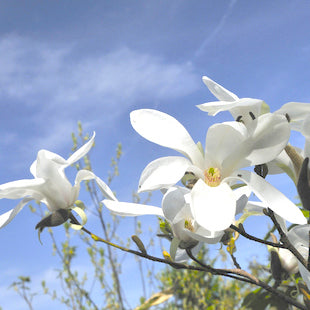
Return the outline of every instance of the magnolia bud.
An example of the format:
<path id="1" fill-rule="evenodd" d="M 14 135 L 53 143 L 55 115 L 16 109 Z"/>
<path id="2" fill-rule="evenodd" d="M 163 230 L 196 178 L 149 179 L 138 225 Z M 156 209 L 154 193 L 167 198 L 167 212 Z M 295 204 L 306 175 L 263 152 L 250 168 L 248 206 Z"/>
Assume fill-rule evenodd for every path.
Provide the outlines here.
<path id="1" fill-rule="evenodd" d="M 279 256 L 277 251 L 273 250 L 271 250 L 271 272 L 273 277 L 276 281 L 276 282 L 280 284 L 282 277 L 282 268 Z"/>
<path id="2" fill-rule="evenodd" d="M 301 167 L 299 176 L 297 186 L 298 193 L 301 200 L 302 204 L 305 209 L 310 210 L 310 191 L 308 173 L 308 165 L 309 159 L 308 157 L 304 159 L 304 160 Z"/>

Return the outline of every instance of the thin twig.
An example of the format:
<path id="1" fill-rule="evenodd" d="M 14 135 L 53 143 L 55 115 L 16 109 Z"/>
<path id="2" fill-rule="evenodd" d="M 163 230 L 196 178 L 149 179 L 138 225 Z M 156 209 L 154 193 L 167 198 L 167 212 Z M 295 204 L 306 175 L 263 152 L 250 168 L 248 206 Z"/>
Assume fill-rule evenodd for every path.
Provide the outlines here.
<path id="1" fill-rule="evenodd" d="M 253 241 L 267 245 L 278 248 L 286 248 L 286 246 L 285 245 L 280 243 L 276 243 L 262 239 L 256 237 L 245 232 L 245 231 L 242 224 L 240 222 L 239 227 L 237 227 L 234 225 L 230 225 L 230 228 L 236 231 L 246 238 Z"/>

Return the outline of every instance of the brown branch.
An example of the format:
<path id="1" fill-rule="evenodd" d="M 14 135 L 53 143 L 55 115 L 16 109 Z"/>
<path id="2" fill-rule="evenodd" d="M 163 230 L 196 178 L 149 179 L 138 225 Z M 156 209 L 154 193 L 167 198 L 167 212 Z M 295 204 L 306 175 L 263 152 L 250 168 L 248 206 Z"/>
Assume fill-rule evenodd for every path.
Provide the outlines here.
<path id="1" fill-rule="evenodd" d="M 282 292 L 271 287 L 269 285 L 246 272 L 246 271 L 238 269 L 217 269 L 210 266 L 206 265 L 195 258 L 192 254 L 190 250 L 187 250 L 188 256 L 201 266 L 188 265 L 183 263 L 178 263 L 171 260 L 155 257 L 148 254 L 129 249 L 119 245 L 114 244 L 95 235 L 83 227 L 82 230 L 91 236 L 94 241 L 101 242 L 119 249 L 128 253 L 134 254 L 152 261 L 158 262 L 170 265 L 174 268 L 180 269 L 184 269 L 200 271 L 209 272 L 214 275 L 220 275 L 244 282 L 252 284 L 259 286 L 263 288 L 269 292 L 283 299 L 290 304 L 302 310 L 308 310 L 305 306 L 294 300 Z"/>
<path id="2" fill-rule="evenodd" d="M 236 231 L 241 235 L 246 238 L 253 241 L 263 244 L 278 248 L 286 248 L 286 246 L 285 245 L 280 243 L 276 243 L 262 239 L 256 237 L 245 232 L 243 225 L 240 223 L 237 228 L 235 225 L 230 225 L 230 228 Z"/>

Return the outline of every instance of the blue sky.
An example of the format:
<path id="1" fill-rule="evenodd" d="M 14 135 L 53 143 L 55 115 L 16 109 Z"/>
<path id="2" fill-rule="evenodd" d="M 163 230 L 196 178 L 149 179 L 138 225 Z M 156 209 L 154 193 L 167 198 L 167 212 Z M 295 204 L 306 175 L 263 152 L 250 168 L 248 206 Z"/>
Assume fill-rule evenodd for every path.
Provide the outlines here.
<path id="1" fill-rule="evenodd" d="M 44 148 L 67 157 L 71 147 L 71 132 L 75 130 L 77 121 L 81 121 L 88 132 L 96 131 L 96 147 L 91 154 L 95 174 L 105 179 L 117 142 L 123 143 L 124 157 L 120 165 L 121 174 L 114 186 L 119 198 L 128 202 L 131 198 L 131 191 L 137 187 L 139 175 L 146 164 L 154 159 L 171 152 L 142 139 L 130 126 L 129 112 L 138 108 L 155 108 L 173 115 L 185 126 L 196 140 L 204 141 L 207 128 L 213 123 L 230 119 L 229 115 L 224 113 L 214 118 L 198 110 L 194 105 L 215 100 L 202 82 L 200 77 L 207 75 L 239 96 L 264 99 L 271 107 L 272 112 L 288 101 L 310 102 L 309 82 L 310 78 L 310 2 L 297 0 L 253 1 L 240 0 L 224 1 L 199 0 L 195 1 L 45 1 L 13 1 L 0 2 L 0 124 L 1 128 L 0 153 L 0 183 L 31 177 L 29 168 L 38 151 Z M 53 279 L 52 270 L 57 268 L 57 261 L 51 255 L 52 250 L 48 238 L 43 236 L 44 247 L 39 244 L 34 226 L 39 220 L 25 208 L 14 221 L 0 232 L 2 247 L 0 290 L 0 305 L 5 309 L 23 309 L 13 292 L 6 289 L 19 275 L 31 275 L 37 284 L 42 277 Z M 14 206 L 16 201 L 2 200 L 1 209 L 5 211 Z M 280 178 L 276 183 L 293 198 L 294 194 Z M 49 309 L 38 302 L 37 309 Z M 302 140 L 297 137 L 298 143 L 302 145 Z M 83 270 L 83 260 L 79 260 Z"/>

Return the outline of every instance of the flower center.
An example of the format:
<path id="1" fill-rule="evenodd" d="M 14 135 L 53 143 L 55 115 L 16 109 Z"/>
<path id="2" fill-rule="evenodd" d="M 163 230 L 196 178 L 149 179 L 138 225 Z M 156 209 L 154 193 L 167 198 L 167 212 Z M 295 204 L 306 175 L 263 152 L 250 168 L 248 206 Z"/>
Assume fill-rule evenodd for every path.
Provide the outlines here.
<path id="1" fill-rule="evenodd" d="M 204 171 L 205 183 L 210 186 L 213 187 L 215 187 L 219 185 L 221 181 L 221 174 L 219 169 L 211 167 L 211 168 L 208 169 Z"/>
<path id="2" fill-rule="evenodd" d="M 184 228 L 192 232 L 194 232 L 194 227 L 191 219 L 186 219 L 184 223 Z"/>

